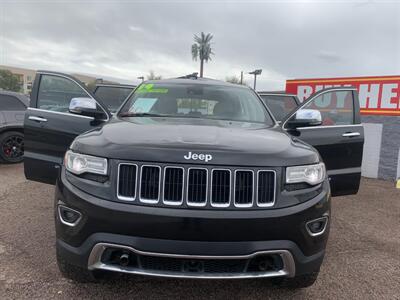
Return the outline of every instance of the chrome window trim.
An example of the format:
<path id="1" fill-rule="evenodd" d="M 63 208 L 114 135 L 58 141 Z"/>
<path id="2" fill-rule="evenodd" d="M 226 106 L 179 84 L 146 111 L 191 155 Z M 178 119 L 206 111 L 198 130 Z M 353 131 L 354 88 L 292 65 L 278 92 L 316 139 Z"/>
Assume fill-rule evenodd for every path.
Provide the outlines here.
<path id="1" fill-rule="evenodd" d="M 227 207 L 229 207 L 231 204 L 232 192 L 232 172 L 230 169 L 222 168 L 216 168 L 211 170 L 211 176 L 210 195 L 210 203 L 212 207 L 222 208 Z M 213 203 L 213 198 L 212 194 L 213 188 L 213 172 L 216 170 L 229 171 L 229 178 L 230 182 L 229 189 L 229 200 L 227 204 L 223 204 Z"/>
<path id="2" fill-rule="evenodd" d="M 295 115 L 298 110 L 302 109 L 307 103 L 324 94 L 335 91 L 354 91 L 358 90 L 356 88 L 348 87 L 344 87 L 342 88 L 337 88 L 324 90 L 315 92 L 315 94 L 312 98 L 306 99 L 306 101 L 301 102 L 300 106 L 288 117 L 287 117 L 285 121 L 282 125 L 283 130 L 289 130 L 285 126 L 288 121 Z M 338 125 L 328 126 L 324 125 L 326 126 L 321 126 L 319 127 L 324 127 L 343 126 L 351 126 L 349 125 Z M 353 114 L 354 112 L 354 95 L 353 97 Z M 350 124 L 353 125 L 361 125 L 359 124 Z M 316 127 L 318 126 L 314 126 L 314 128 Z"/>
<path id="3" fill-rule="evenodd" d="M 163 178 L 163 187 L 162 200 L 164 204 L 169 205 L 178 206 L 183 204 L 184 199 L 185 181 L 185 170 L 183 167 L 171 166 L 166 166 L 164 167 Z M 181 169 L 183 173 L 182 176 L 182 197 L 180 202 L 174 201 L 165 200 L 165 185 L 166 183 L 165 178 L 166 170 L 168 169 Z"/>
<path id="4" fill-rule="evenodd" d="M 101 121 L 105 121 L 106 122 L 110 120 L 108 110 L 103 107 L 91 94 L 86 91 L 86 90 L 79 82 L 72 78 L 64 75 L 55 73 L 47 72 L 40 72 L 40 71 L 36 74 L 44 75 L 60 77 L 71 81 L 78 85 L 87 95 L 89 97 L 95 101 L 103 111 L 105 114 L 107 118 Z M 39 84 L 38 93 L 38 98 L 39 96 L 40 86 Z M 38 105 L 38 99 L 37 98 L 36 105 Z M 65 114 L 70 115 L 72 114 L 65 113 Z"/>
<path id="5" fill-rule="evenodd" d="M 337 128 L 350 127 L 363 127 L 363 124 L 351 124 L 347 125 L 323 125 L 315 126 L 303 127 L 299 127 L 296 129 L 302 130 L 319 129 Z"/>
<path id="6" fill-rule="evenodd" d="M 311 220 L 307 222 L 306 221 L 306 226 L 305 226 L 307 231 L 310 236 L 314 237 L 319 236 L 325 233 L 329 220 L 329 216 L 327 215 L 323 215 L 325 216 L 315 219 Z M 308 226 L 308 224 L 320 220 L 326 220 L 326 221 L 323 228 L 320 232 L 314 233 L 311 232 Z"/>
<path id="7" fill-rule="evenodd" d="M 53 113 L 63 115 L 76 117 L 83 118 L 91 120 L 94 120 L 94 118 L 92 117 L 75 114 L 62 112 L 48 110 L 36 108 L 30 107 L 28 107 L 28 110 L 36 111 Z"/>
<path id="8" fill-rule="evenodd" d="M 277 175 L 275 170 L 265 169 L 261 169 L 257 171 L 256 186 L 256 203 L 258 207 L 271 207 L 275 205 L 276 198 L 277 180 Z M 271 172 L 274 174 L 273 193 L 273 201 L 268 203 L 259 203 L 258 193 L 259 187 L 259 173 L 261 172 Z"/>
<path id="9" fill-rule="evenodd" d="M 81 221 L 82 217 L 82 213 L 76 210 L 64 205 L 59 204 L 57 207 L 58 215 L 61 223 L 67 226 L 71 227 L 75 227 Z M 67 210 L 70 210 L 78 214 L 79 216 L 79 218 L 74 222 L 73 223 L 65 221 L 62 217 L 60 209 L 62 207 Z"/>
<path id="10" fill-rule="evenodd" d="M 257 93 L 261 96 L 275 96 L 290 97 L 297 97 L 297 95 L 293 94 L 286 94 L 270 93 Z"/>
<path id="11" fill-rule="evenodd" d="M 92 249 L 88 261 L 88 270 L 94 270 L 98 269 L 133 274 L 138 274 L 152 276 L 176 278 L 188 278 L 223 279 L 246 278 L 279 277 L 279 276 L 294 277 L 296 273 L 296 268 L 293 256 L 289 250 L 283 249 L 259 251 L 244 255 L 218 256 L 174 254 L 147 252 L 139 250 L 129 246 L 106 243 L 97 243 Z M 136 254 L 146 256 L 161 257 L 189 259 L 224 259 L 228 260 L 237 259 L 250 259 L 256 256 L 261 255 L 275 254 L 280 256 L 282 258 L 283 268 L 278 271 L 268 271 L 264 273 L 257 272 L 253 272 L 205 274 L 200 274 L 184 272 L 153 271 L 136 268 L 123 267 L 116 265 L 111 265 L 103 263 L 101 259 L 104 252 L 107 248 L 112 248 L 121 249 L 132 252 Z"/>
<path id="12" fill-rule="evenodd" d="M 117 197 L 119 200 L 128 201 L 134 201 L 136 200 L 137 192 L 138 172 L 138 165 L 133 163 L 119 163 L 118 165 L 117 184 Z M 131 197 L 122 196 L 119 194 L 120 174 L 120 166 L 123 165 L 131 165 L 136 166 L 135 183 L 135 193 L 133 198 Z"/>
<path id="13" fill-rule="evenodd" d="M 233 202 L 235 207 L 242 208 L 246 208 L 251 207 L 254 205 L 254 201 L 255 191 L 254 192 L 255 185 L 255 181 L 254 170 L 248 169 L 236 169 L 234 172 L 234 187 L 233 192 L 234 190 L 234 194 L 233 196 L 234 200 Z M 241 172 L 242 171 L 248 171 L 252 173 L 252 179 L 253 177 L 252 184 L 252 199 L 251 203 L 247 204 L 237 204 L 236 201 L 236 177 L 237 172 Z"/>
<path id="14" fill-rule="evenodd" d="M 207 205 L 208 199 L 209 187 L 208 183 L 209 179 L 208 169 L 203 167 L 190 167 L 188 168 L 187 177 L 186 198 L 186 203 L 188 206 L 197 207 L 203 207 Z M 193 169 L 198 169 L 205 170 L 206 172 L 206 198 L 204 203 L 202 203 L 190 202 L 188 198 L 189 182 L 190 171 Z"/>
<path id="15" fill-rule="evenodd" d="M 159 202 L 160 198 L 161 190 L 161 186 L 162 176 L 161 167 L 157 165 L 145 164 L 143 165 L 141 165 L 140 172 L 140 176 L 139 197 L 139 201 L 143 203 L 152 204 L 156 204 Z M 142 198 L 141 195 L 142 176 L 143 167 L 155 167 L 159 169 L 159 181 L 158 198 L 156 199 L 150 199 Z"/>

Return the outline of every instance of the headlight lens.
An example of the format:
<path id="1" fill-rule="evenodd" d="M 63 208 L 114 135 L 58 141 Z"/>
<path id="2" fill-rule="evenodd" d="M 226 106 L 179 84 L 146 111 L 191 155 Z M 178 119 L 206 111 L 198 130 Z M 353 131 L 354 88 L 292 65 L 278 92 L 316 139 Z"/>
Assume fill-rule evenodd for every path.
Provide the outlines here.
<path id="1" fill-rule="evenodd" d="M 107 175 L 107 159 L 93 156 L 76 153 L 70 150 L 66 152 L 64 162 L 66 169 L 72 173 L 79 175 L 85 173 L 92 173 L 96 174 Z"/>
<path id="2" fill-rule="evenodd" d="M 287 167 L 286 170 L 286 183 L 294 183 L 305 182 L 311 185 L 315 185 L 320 183 L 324 181 L 326 174 L 325 166 L 324 163 L 317 163 L 319 164 L 301 166 Z"/>

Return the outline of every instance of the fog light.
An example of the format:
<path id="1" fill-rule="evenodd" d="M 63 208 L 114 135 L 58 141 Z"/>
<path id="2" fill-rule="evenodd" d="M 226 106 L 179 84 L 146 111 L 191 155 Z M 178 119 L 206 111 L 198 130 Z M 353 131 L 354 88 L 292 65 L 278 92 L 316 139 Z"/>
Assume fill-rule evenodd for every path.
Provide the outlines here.
<path id="1" fill-rule="evenodd" d="M 81 219 L 82 218 L 82 214 L 79 212 L 75 210 L 62 205 L 59 205 L 58 207 L 58 211 L 60 219 L 60 221 L 64 224 L 68 226 L 72 226 L 72 227 L 77 225 Z"/>
<path id="2" fill-rule="evenodd" d="M 324 233 L 327 226 L 328 221 L 328 217 L 326 216 L 307 222 L 306 225 L 307 232 L 312 236 L 316 236 L 321 235 Z"/>

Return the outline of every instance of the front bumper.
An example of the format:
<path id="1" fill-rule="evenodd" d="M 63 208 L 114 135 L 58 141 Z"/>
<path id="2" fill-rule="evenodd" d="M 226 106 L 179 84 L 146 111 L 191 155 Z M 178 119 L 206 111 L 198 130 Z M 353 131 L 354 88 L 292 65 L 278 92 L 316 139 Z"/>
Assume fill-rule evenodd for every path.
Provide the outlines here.
<path id="1" fill-rule="evenodd" d="M 322 262 L 329 231 L 329 222 L 323 235 L 311 236 L 306 229 L 305 223 L 330 213 L 330 199 L 328 182 L 324 183 L 323 192 L 316 197 L 299 205 L 281 209 L 271 209 L 248 211 L 220 211 L 147 207 L 113 202 L 99 199 L 74 187 L 62 176 L 57 182 L 55 202 L 56 207 L 61 204 L 74 209 L 82 213 L 82 220 L 73 228 L 62 223 L 56 209 L 57 253 L 70 263 L 84 268 L 101 269 L 131 273 L 173 277 L 202 277 L 197 274 L 176 274 L 161 272 L 146 272 L 133 268 L 128 269 L 102 264 L 100 255 L 95 250 L 106 244 L 125 247 L 132 252 L 139 252 L 172 257 L 177 256 L 187 259 L 233 259 L 237 257 L 250 257 L 267 251 L 281 255 L 286 262 L 282 272 L 274 273 L 267 273 L 262 277 L 279 276 L 296 276 L 317 271 Z M 256 274 L 236 275 L 227 278 L 261 277 Z M 202 276 L 209 278 L 225 278 L 219 275 L 217 276 Z"/>

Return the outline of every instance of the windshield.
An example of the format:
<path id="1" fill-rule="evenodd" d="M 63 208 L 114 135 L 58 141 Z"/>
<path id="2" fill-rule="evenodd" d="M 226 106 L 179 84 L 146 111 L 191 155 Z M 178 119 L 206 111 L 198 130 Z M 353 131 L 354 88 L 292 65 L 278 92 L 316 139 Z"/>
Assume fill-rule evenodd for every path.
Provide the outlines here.
<path id="1" fill-rule="evenodd" d="M 124 87 L 102 86 L 98 86 L 94 93 L 97 98 L 102 101 L 107 108 L 113 113 L 116 112 L 123 102 L 133 89 L 133 87 Z"/>
<path id="2" fill-rule="evenodd" d="M 259 99 L 254 92 L 249 89 L 239 87 L 198 84 L 145 83 L 141 85 L 124 105 L 119 114 L 120 117 L 139 116 L 157 116 L 195 118 L 228 120 L 245 122 L 266 123 L 270 125 L 274 123 Z"/>

